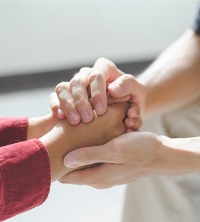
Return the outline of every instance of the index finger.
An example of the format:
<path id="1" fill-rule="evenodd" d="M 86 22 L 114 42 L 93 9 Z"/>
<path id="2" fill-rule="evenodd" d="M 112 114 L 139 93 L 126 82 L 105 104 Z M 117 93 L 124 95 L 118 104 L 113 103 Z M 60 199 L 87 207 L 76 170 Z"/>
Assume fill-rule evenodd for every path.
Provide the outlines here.
<path id="1" fill-rule="evenodd" d="M 116 79 L 123 74 L 120 70 L 118 70 L 114 63 L 113 63 L 109 60 L 103 58 L 99 58 L 95 63 L 93 68 L 92 69 L 88 79 L 89 84 L 91 92 L 91 98 L 97 115 L 101 115 L 105 113 L 107 109 L 107 86 Z"/>

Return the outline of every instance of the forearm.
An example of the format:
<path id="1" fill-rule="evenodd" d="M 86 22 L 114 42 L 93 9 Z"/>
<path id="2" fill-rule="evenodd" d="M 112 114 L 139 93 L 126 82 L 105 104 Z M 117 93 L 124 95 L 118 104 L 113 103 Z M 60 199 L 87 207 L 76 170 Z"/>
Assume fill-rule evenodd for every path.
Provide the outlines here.
<path id="1" fill-rule="evenodd" d="M 73 138 L 68 134 L 66 132 L 64 133 L 63 127 L 55 127 L 45 135 L 40 138 L 39 140 L 43 143 L 47 150 L 49 155 L 50 166 L 51 174 L 51 180 L 52 182 L 58 179 L 65 174 L 70 172 L 71 170 L 64 167 L 63 162 L 64 155 L 72 150 L 72 149 L 76 147 L 70 144 L 75 140 L 75 134 Z M 64 137 L 66 138 L 65 140 L 65 144 L 63 144 Z M 65 121 L 67 125 L 68 123 L 64 120 L 62 121 Z"/>
<path id="2" fill-rule="evenodd" d="M 48 115 L 40 117 L 36 117 L 30 118 L 28 120 L 28 127 L 27 136 L 27 140 L 35 138 L 39 138 L 46 134 L 47 133 L 54 127 L 57 121 L 56 117 L 53 116 L 53 114 L 48 114 Z"/>
<path id="3" fill-rule="evenodd" d="M 200 67 L 200 38 L 191 31 L 188 31 L 179 39 L 162 54 L 145 72 L 138 77 L 138 80 L 143 83 L 147 86 L 147 94 L 145 112 L 144 111 L 145 116 L 159 113 L 168 111 L 183 105 L 197 98 L 200 94 L 200 77 L 199 73 Z"/>
<path id="4" fill-rule="evenodd" d="M 162 136 L 160 137 L 161 143 L 161 147 L 158 160 L 159 164 L 158 170 L 163 170 L 167 172 L 166 175 L 175 175 L 182 174 L 190 172 L 195 172 L 200 171 L 200 137 L 171 139 L 171 138 L 166 137 Z"/>

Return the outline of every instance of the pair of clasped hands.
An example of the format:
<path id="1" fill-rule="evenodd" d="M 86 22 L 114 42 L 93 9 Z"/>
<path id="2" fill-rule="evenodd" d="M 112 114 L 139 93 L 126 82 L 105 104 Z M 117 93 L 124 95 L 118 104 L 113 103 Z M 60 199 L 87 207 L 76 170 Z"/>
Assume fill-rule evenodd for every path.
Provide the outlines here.
<path id="1" fill-rule="evenodd" d="M 56 158 L 60 159 L 62 155 L 65 156 L 62 160 L 59 166 L 50 166 L 55 171 L 53 180 L 59 179 L 60 182 L 73 184 L 88 185 L 98 188 L 107 188 L 116 185 L 132 182 L 137 178 L 143 176 L 143 163 L 146 161 L 144 155 L 151 159 L 151 148 L 147 152 L 142 150 L 143 146 L 143 137 L 145 137 L 145 143 L 148 143 L 148 139 L 151 140 L 154 135 L 138 131 L 142 124 L 141 115 L 144 105 L 146 94 L 146 87 L 140 83 L 131 75 L 125 74 L 116 67 L 114 63 L 106 59 L 102 58 L 97 60 L 92 68 L 83 68 L 72 78 L 70 82 L 63 82 L 57 85 L 54 92 L 50 96 L 50 105 L 53 112 L 56 123 L 54 128 L 48 134 L 48 136 L 44 136 L 41 140 L 48 148 L 50 160 Z M 55 144 L 50 144 L 55 142 L 57 147 L 64 146 L 61 156 L 59 148 L 57 154 L 55 154 Z M 66 153 L 66 146 L 67 148 L 67 156 Z M 61 167 L 64 163 L 64 168 Z"/>

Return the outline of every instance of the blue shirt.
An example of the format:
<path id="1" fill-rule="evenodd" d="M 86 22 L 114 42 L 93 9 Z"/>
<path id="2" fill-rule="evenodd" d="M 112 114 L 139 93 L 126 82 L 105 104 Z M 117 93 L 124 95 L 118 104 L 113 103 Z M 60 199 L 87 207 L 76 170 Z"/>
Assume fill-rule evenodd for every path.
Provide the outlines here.
<path id="1" fill-rule="evenodd" d="M 193 29 L 196 34 L 200 35 L 200 1 L 198 4 L 198 9 L 193 23 L 192 26 Z"/>

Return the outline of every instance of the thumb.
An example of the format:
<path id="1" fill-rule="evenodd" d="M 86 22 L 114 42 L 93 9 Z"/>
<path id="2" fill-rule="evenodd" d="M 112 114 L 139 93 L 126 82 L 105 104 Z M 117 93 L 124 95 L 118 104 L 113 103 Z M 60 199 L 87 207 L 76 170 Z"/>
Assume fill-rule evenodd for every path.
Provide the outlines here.
<path id="1" fill-rule="evenodd" d="M 121 76 L 120 77 L 109 85 L 108 88 L 110 95 L 116 98 L 119 98 L 129 96 L 131 97 L 130 101 L 133 103 L 139 104 L 138 105 L 141 110 L 143 109 L 146 95 L 146 87 L 139 82 L 138 81 L 135 77 L 129 74 L 126 74 Z"/>
<path id="2" fill-rule="evenodd" d="M 130 74 L 126 74 L 121 76 L 120 77 L 111 83 L 110 83 L 108 87 L 109 91 L 109 93 L 114 97 L 118 97 L 116 98 L 127 96 L 136 92 L 132 92 L 136 90 L 133 89 L 136 88 L 138 84 L 137 80 L 131 75 Z"/>
<path id="3" fill-rule="evenodd" d="M 104 162 L 109 162 L 110 158 L 108 158 L 109 156 L 107 147 L 106 143 L 105 145 L 98 146 L 94 146 L 82 148 L 80 148 L 67 154 L 64 158 L 64 163 L 65 167 L 70 168 L 75 168 L 92 164 Z"/>

